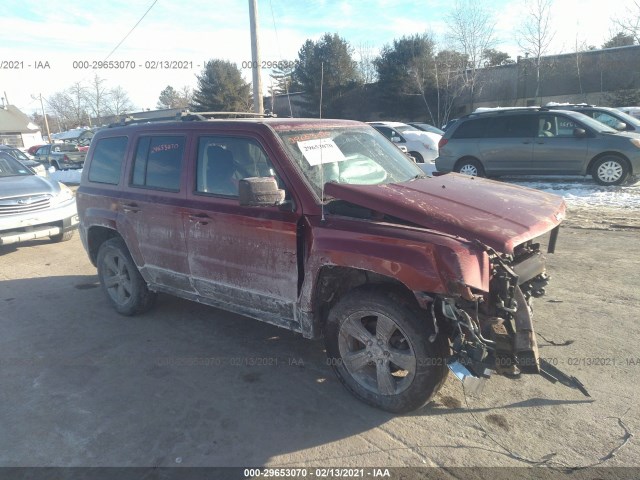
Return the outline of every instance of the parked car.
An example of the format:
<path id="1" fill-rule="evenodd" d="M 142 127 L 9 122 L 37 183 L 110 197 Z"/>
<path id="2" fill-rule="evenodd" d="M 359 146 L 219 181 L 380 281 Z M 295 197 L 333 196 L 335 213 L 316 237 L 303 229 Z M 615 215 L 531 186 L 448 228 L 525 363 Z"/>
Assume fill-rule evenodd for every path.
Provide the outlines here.
<path id="1" fill-rule="evenodd" d="M 30 155 L 35 156 L 36 151 L 41 147 L 45 145 L 43 144 L 37 144 L 39 145 L 34 145 L 28 148 L 27 151 Z"/>
<path id="2" fill-rule="evenodd" d="M 444 131 L 436 127 L 426 123 L 416 122 L 409 122 L 408 125 L 409 125 L 423 131 L 429 132 L 437 134 L 441 136 L 444 134 Z"/>
<path id="3" fill-rule="evenodd" d="M 562 104 L 550 103 L 545 106 L 555 109 L 577 111 L 591 117 L 596 120 L 610 127 L 620 131 L 628 131 L 638 133 L 640 132 L 640 120 L 629 115 L 615 108 L 601 107 L 593 105 L 581 104 Z"/>
<path id="4" fill-rule="evenodd" d="M 406 146 L 409 153 L 417 163 L 432 162 L 437 157 L 438 149 L 437 145 L 441 136 L 430 132 L 425 132 L 406 124 L 399 122 L 367 122 L 390 140 L 397 144 Z"/>
<path id="5" fill-rule="evenodd" d="M 57 143 L 40 147 L 36 152 L 35 156 L 35 160 L 41 162 L 58 170 L 82 169 L 86 155 L 86 151 L 79 151 L 75 144 L 65 143 Z"/>
<path id="6" fill-rule="evenodd" d="M 62 184 L 36 175 L 32 171 L 10 155 L 0 151 L 0 245 L 16 243 L 39 238 L 48 237 L 55 242 L 70 240 L 78 224 L 78 219 L 75 200 L 73 193 L 69 188 Z"/>
<path id="7" fill-rule="evenodd" d="M 629 107 L 617 107 L 617 109 L 637 119 L 640 119 L 640 106 L 633 106 Z"/>
<path id="8" fill-rule="evenodd" d="M 537 107 L 516 109 L 496 109 L 479 113 L 473 113 L 461 118 L 446 131 L 439 145 L 439 156 L 436 160 L 436 168 L 441 172 L 459 172 L 475 176 L 512 175 L 591 175 L 599 185 L 619 185 L 640 171 L 640 135 L 630 132 L 619 132 L 581 113 Z"/>
<path id="9" fill-rule="evenodd" d="M 44 165 L 41 163 L 31 159 L 23 152 L 19 149 L 12 147 L 4 145 L 0 145 L 0 151 L 8 154 L 29 168 L 35 173 L 40 176 L 47 177 L 48 173 Z"/>
<path id="10" fill-rule="evenodd" d="M 151 309 L 156 292 L 163 292 L 236 312 L 315 338 L 324 336 L 329 363 L 346 388 L 361 400 L 391 412 L 406 412 L 422 406 L 443 386 L 448 364 L 467 385 L 483 383 L 494 369 L 509 375 L 541 372 L 530 310 L 531 298 L 543 295 L 547 277 L 537 238 L 551 231 L 550 246 L 554 244 L 566 208 L 561 196 L 457 174 L 429 177 L 382 135 L 366 124 L 346 120 L 271 118 L 248 118 L 240 120 L 208 120 L 206 114 L 184 114 L 185 121 L 135 123 L 99 130 L 93 138 L 77 195 L 81 239 L 111 305 L 122 315 L 134 315 Z"/>

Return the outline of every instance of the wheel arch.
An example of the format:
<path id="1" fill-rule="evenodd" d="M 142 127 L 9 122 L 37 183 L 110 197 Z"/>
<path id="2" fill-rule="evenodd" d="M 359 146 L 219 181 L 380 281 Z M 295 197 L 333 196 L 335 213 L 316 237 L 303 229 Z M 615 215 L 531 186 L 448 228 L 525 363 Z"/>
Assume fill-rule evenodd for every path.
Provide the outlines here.
<path id="1" fill-rule="evenodd" d="M 455 162 L 454 167 L 454 172 L 463 162 L 467 161 L 472 160 L 479 163 L 483 168 L 485 168 L 483 163 L 479 158 L 472 155 L 466 155 L 462 157 L 461 157 Z"/>
<path id="2" fill-rule="evenodd" d="M 318 272 L 312 297 L 312 307 L 314 314 L 315 331 L 320 335 L 324 335 L 324 327 L 330 310 L 346 295 L 356 290 L 365 288 L 382 289 L 392 294 L 400 300 L 417 308 L 422 308 L 418 299 L 420 292 L 414 292 L 406 285 L 397 279 L 378 273 L 369 270 L 345 266 L 326 265 L 321 267 Z"/>
<path id="3" fill-rule="evenodd" d="M 633 169 L 631 163 L 627 157 L 623 154 L 619 152 L 615 151 L 607 151 L 598 154 L 591 159 L 586 170 L 586 174 L 591 175 L 594 173 L 593 168 L 598 161 L 607 156 L 613 156 L 618 158 L 624 161 L 628 169 L 630 174 L 633 174 Z"/>
<path id="4" fill-rule="evenodd" d="M 87 249 L 91 263 L 95 266 L 97 266 L 97 258 L 99 250 L 102 244 L 108 240 L 117 237 L 122 238 L 122 236 L 115 230 L 111 228 L 103 226 L 91 226 L 87 232 Z"/>

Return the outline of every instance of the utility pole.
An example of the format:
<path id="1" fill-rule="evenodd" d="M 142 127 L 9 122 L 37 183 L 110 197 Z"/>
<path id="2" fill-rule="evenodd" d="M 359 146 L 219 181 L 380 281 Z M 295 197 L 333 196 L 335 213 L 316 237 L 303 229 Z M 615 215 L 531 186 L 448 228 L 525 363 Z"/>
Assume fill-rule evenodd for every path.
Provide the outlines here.
<path id="1" fill-rule="evenodd" d="M 258 23 L 257 12 L 258 14 L 257 0 L 249 0 L 250 25 L 251 37 L 252 65 L 252 71 L 254 107 L 254 112 L 260 114 L 264 113 L 262 92 L 261 73 L 260 69 L 261 65 L 260 59 L 258 35 Z"/>
<path id="2" fill-rule="evenodd" d="M 41 94 L 40 92 L 39 97 L 40 101 L 44 119 L 45 121 L 46 131 L 47 129 L 48 142 L 51 143 L 51 135 L 47 118 L 46 112 L 45 112 Z"/>

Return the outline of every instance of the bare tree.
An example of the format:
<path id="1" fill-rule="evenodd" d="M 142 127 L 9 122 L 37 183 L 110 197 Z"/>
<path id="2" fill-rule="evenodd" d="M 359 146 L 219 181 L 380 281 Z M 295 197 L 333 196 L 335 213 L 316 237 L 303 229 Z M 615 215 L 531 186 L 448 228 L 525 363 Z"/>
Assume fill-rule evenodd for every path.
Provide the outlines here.
<path id="1" fill-rule="evenodd" d="M 105 108 L 106 111 L 113 115 L 121 115 L 134 109 L 134 106 L 130 100 L 126 91 L 121 86 L 117 86 L 109 91 L 108 98 Z"/>
<path id="2" fill-rule="evenodd" d="M 640 44 L 640 0 L 633 0 L 633 5 L 627 7 L 625 14 L 619 18 L 613 19 L 613 23 L 625 34 L 632 36 L 636 44 Z"/>
<path id="3" fill-rule="evenodd" d="M 369 84 L 375 82 L 377 78 L 377 73 L 374 61 L 376 57 L 375 50 L 371 42 L 365 41 L 367 42 L 360 42 L 356 48 L 356 54 L 359 58 L 357 68 L 358 71 L 364 84 Z"/>
<path id="4" fill-rule="evenodd" d="M 69 98 L 69 104 L 73 111 L 73 122 L 78 128 L 90 121 L 87 111 L 87 88 L 79 81 L 73 84 L 67 91 Z"/>
<path id="5" fill-rule="evenodd" d="M 88 96 L 89 100 L 90 108 L 98 124 L 101 124 L 101 116 L 106 110 L 106 106 L 109 93 L 103 85 L 106 80 L 101 78 L 96 74 L 90 84 Z"/>
<path id="6" fill-rule="evenodd" d="M 456 0 L 452 10 L 447 17 L 446 22 L 449 32 L 450 40 L 456 51 L 462 54 L 468 63 L 464 67 L 464 78 L 466 86 L 470 91 L 471 109 L 473 109 L 474 100 L 481 87 L 478 83 L 478 70 L 482 67 L 485 52 L 496 45 L 494 16 L 485 8 L 483 2 L 472 0 Z"/>
<path id="7" fill-rule="evenodd" d="M 517 41 L 519 46 L 525 54 L 533 59 L 536 79 L 535 101 L 539 99 L 541 80 L 541 59 L 547 52 L 555 34 L 551 27 L 551 14 L 552 0 L 528 0 L 526 15 L 517 34 Z"/>

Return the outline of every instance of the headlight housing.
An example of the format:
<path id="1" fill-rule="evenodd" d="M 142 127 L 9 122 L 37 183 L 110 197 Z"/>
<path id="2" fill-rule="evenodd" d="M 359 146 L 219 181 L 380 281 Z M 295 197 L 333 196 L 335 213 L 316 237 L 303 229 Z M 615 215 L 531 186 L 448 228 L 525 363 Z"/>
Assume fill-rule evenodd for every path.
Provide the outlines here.
<path id="1" fill-rule="evenodd" d="M 55 206 L 68 201 L 74 198 L 74 192 L 68 187 L 62 183 L 58 182 L 60 186 L 60 192 L 51 199 L 51 206 Z"/>

